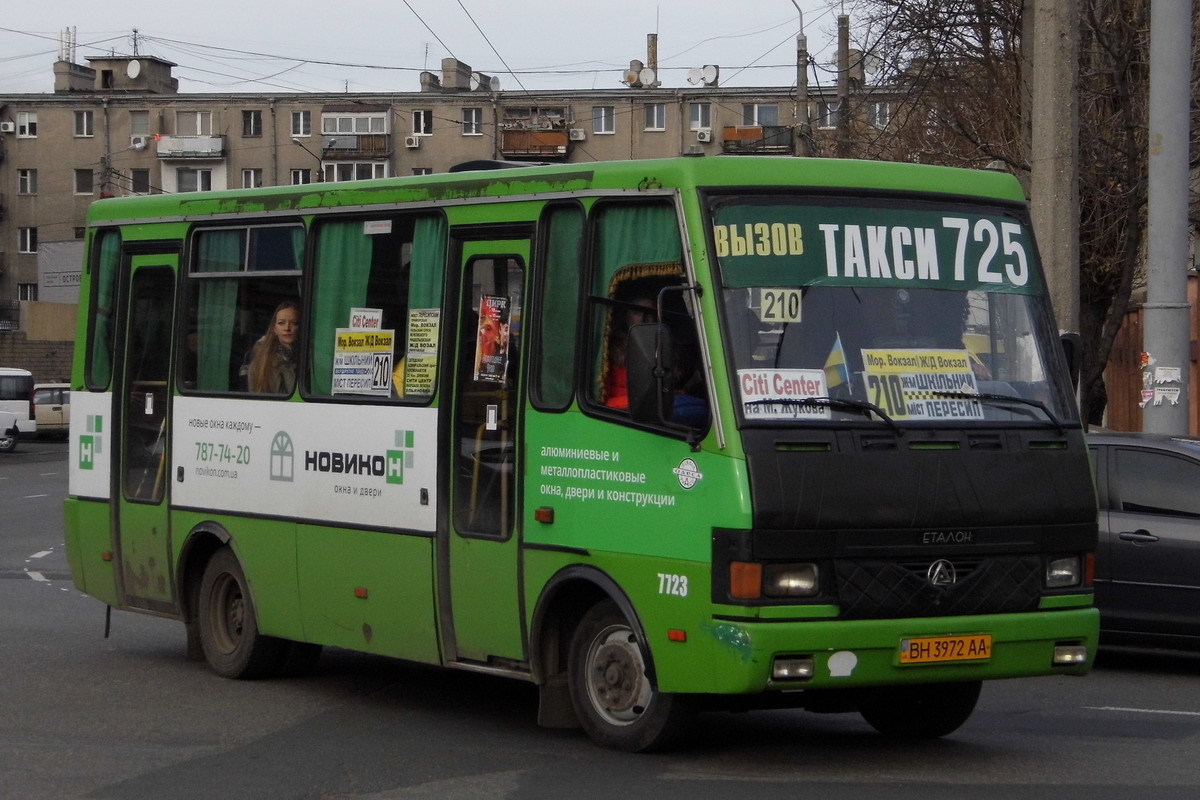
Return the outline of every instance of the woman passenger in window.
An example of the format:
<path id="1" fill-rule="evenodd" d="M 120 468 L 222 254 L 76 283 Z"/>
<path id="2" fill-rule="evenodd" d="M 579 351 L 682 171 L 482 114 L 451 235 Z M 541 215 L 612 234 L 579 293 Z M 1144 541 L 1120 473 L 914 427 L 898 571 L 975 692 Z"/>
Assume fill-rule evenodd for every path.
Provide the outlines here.
<path id="1" fill-rule="evenodd" d="M 268 330 L 254 346 L 249 368 L 249 387 L 252 392 L 291 395 L 296 381 L 296 346 L 299 332 L 300 312 L 298 303 L 293 300 L 285 300 L 276 307 Z"/>

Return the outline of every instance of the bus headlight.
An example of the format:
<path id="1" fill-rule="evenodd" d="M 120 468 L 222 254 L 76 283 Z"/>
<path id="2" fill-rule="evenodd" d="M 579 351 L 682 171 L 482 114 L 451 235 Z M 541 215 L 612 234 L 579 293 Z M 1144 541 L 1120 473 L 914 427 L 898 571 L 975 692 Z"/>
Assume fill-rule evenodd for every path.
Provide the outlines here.
<path id="1" fill-rule="evenodd" d="M 1067 557 L 1055 558 L 1047 561 L 1045 575 L 1045 586 L 1050 589 L 1070 587 L 1080 585 L 1082 577 L 1081 558 L 1077 555 Z"/>
<path id="2" fill-rule="evenodd" d="M 799 564 L 773 564 L 765 566 L 763 572 L 763 592 L 766 596 L 778 598 L 795 597 L 812 597 L 819 593 L 819 573 L 816 564 L 808 563 Z"/>

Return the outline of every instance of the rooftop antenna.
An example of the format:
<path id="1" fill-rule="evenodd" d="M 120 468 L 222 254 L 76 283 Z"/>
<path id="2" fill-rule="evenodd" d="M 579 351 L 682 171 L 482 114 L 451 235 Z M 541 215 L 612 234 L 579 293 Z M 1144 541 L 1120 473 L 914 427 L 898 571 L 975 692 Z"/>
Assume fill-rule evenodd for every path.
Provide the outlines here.
<path id="1" fill-rule="evenodd" d="M 132 32 L 132 47 L 133 55 L 135 56 L 139 55 L 139 40 L 138 42 L 139 33 L 138 29 L 134 28 Z"/>

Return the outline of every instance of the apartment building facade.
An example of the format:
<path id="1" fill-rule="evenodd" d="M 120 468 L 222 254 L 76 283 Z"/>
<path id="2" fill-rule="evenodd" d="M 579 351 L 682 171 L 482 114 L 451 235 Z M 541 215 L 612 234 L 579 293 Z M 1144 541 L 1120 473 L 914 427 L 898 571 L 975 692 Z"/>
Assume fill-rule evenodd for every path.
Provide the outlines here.
<path id="1" fill-rule="evenodd" d="M 716 69 L 706 69 L 697 85 L 677 89 L 643 83 L 635 72 L 609 90 L 499 91 L 497 82 L 454 59 L 444 60 L 441 73 L 422 72 L 418 91 L 381 94 L 179 94 L 170 61 L 144 55 L 91 58 L 88 66 L 56 62 L 53 94 L 0 95 L 0 330 L 18 328 L 20 302 L 70 299 L 71 270 L 47 265 L 46 245 L 68 243 L 57 251 L 71 256 L 70 242 L 82 240 L 87 206 L 99 197 L 327 182 L 440 172 L 472 160 L 564 162 L 749 154 L 800 155 L 806 143 L 840 132 L 834 87 L 810 93 L 807 108 L 799 108 L 794 87 L 732 88 L 718 86 Z M 856 122 L 882 128 L 888 124 L 888 101 L 883 98 L 860 104 Z M 809 124 L 814 138 L 798 135 Z"/>

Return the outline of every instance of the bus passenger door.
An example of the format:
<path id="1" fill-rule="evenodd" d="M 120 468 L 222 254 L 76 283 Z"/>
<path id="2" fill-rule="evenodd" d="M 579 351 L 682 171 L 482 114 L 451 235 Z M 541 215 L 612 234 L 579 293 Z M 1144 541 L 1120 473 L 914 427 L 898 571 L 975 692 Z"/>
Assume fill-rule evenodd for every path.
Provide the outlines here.
<path id="1" fill-rule="evenodd" d="M 114 529 L 114 556 L 117 560 L 121 602 L 126 605 L 166 613 L 177 613 L 171 559 L 169 513 L 170 460 L 168 450 L 171 391 L 170 366 L 178 253 L 126 254 L 129 261 L 117 341 L 119 349 L 119 382 L 114 392 L 114 417 L 118 422 L 118 439 L 113 457 L 117 504 Z"/>
<path id="2" fill-rule="evenodd" d="M 518 502 L 522 480 L 521 432 L 523 387 L 520 359 L 525 267 L 531 249 L 527 237 L 498 240 L 461 242 L 462 283 L 459 298 L 459 324 L 451 441 L 450 516 L 447 568 L 442 570 L 442 586 L 448 586 L 450 618 L 444 632 L 449 659 L 486 663 L 489 659 L 524 660 L 519 571 L 519 525 Z M 448 601 L 443 593 L 442 609 Z"/>

